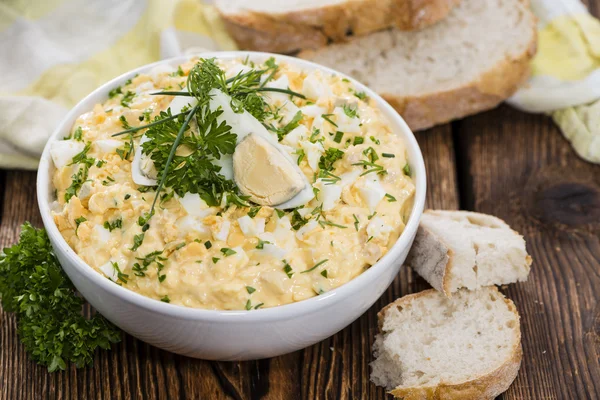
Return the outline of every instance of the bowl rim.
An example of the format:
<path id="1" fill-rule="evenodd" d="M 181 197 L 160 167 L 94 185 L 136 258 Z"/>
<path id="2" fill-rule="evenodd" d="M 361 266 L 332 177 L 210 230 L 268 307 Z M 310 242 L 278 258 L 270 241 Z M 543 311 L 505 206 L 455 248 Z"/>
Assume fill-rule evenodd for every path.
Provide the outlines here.
<path id="1" fill-rule="evenodd" d="M 79 271 L 88 280 L 105 291 L 129 303 L 153 312 L 172 316 L 177 318 L 219 322 L 266 322 L 275 320 L 279 321 L 310 313 L 336 304 L 336 299 L 342 299 L 354 293 L 370 280 L 374 279 L 384 268 L 388 268 L 401 253 L 409 246 L 418 226 L 424 208 L 426 193 L 426 171 L 423 157 L 416 138 L 404 120 L 389 103 L 368 87 L 351 77 L 330 68 L 305 60 L 288 56 L 262 52 L 242 51 L 212 51 L 192 54 L 162 60 L 142 66 L 124 73 L 100 86 L 76 104 L 64 117 L 47 141 L 39 163 L 36 185 L 38 203 L 44 226 L 57 252 L 61 252 Z M 160 65 L 177 65 L 196 57 L 231 60 L 247 56 L 257 63 L 273 57 L 300 69 L 317 70 L 343 77 L 376 101 L 378 107 L 386 118 L 393 120 L 400 128 L 400 134 L 411 157 L 409 161 L 413 174 L 415 189 L 413 206 L 407 223 L 404 230 L 388 252 L 372 266 L 353 279 L 324 294 L 288 304 L 255 310 L 220 310 L 193 308 L 159 301 L 120 286 L 102 276 L 99 272 L 82 260 L 68 244 L 60 233 L 51 215 L 50 204 L 52 200 L 49 195 L 52 182 L 50 175 L 51 165 L 50 144 L 62 134 L 66 134 L 70 130 L 75 119 L 83 113 L 89 111 L 97 101 L 92 99 L 99 97 L 107 98 L 109 90 L 124 83 L 128 79 L 139 73 L 145 73 Z"/>

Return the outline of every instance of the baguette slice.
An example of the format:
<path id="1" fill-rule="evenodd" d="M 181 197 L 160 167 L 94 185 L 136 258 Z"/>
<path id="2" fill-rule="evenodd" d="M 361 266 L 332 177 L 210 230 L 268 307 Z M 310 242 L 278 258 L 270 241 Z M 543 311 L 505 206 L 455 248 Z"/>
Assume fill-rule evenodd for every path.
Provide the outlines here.
<path id="1" fill-rule="evenodd" d="M 241 49 L 288 53 L 304 49 L 312 49 L 324 46 L 331 41 L 343 41 L 349 34 L 360 35 L 395 26 L 403 30 L 419 29 L 432 24 L 444 18 L 448 13 L 460 0 L 284 0 L 217 0 L 216 5 L 225 22 L 227 28 Z"/>
<path id="2" fill-rule="evenodd" d="M 505 297 L 493 286 L 473 291 L 461 290 L 450 300 L 434 289 L 403 297 L 385 307 L 378 315 L 381 333 L 377 335 L 374 347 L 375 361 L 371 363 L 372 370 L 371 379 L 375 384 L 386 387 L 392 395 L 409 400 L 439 399 L 474 400 L 493 399 L 508 388 L 517 376 L 522 357 L 521 338 L 519 316 L 513 302 Z"/>
<path id="3" fill-rule="evenodd" d="M 527 280 L 532 260 L 527 253 L 524 239 L 499 218 L 480 213 L 461 211 L 426 210 L 422 216 L 415 240 L 405 263 L 412 268 L 435 288 L 449 297 L 460 288 L 476 289 L 483 286 L 507 284 Z"/>
<path id="4" fill-rule="evenodd" d="M 420 31 L 408 32 L 388 30 L 353 39 L 343 44 L 334 44 L 315 51 L 303 51 L 298 56 L 333 68 L 352 76 L 380 94 L 397 110 L 413 130 L 419 130 L 495 107 L 515 92 L 519 85 L 526 80 L 529 72 L 529 63 L 535 53 L 537 37 L 535 19 L 529 8 L 528 0 L 462 0 L 442 22 Z"/>

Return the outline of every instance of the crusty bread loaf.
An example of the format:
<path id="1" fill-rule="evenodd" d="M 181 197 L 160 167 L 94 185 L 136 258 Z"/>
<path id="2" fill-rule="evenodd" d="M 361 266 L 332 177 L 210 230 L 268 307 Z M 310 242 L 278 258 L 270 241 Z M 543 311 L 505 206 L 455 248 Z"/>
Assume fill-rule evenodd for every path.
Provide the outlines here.
<path id="1" fill-rule="evenodd" d="M 387 306 L 379 312 L 380 333 L 376 338 L 374 349 L 375 360 L 371 365 L 372 369 L 371 380 L 378 385 L 385 386 L 394 396 L 408 400 L 442 399 L 453 400 L 482 400 L 493 399 L 508 388 L 517 376 L 522 356 L 519 316 L 513 302 L 507 299 L 493 286 L 474 291 L 462 290 L 450 299 L 433 289 L 400 298 Z"/>
<path id="2" fill-rule="evenodd" d="M 528 76 L 529 63 L 535 52 L 536 44 L 536 29 L 535 18 L 529 8 L 528 0 L 463 0 L 449 14 L 447 18 L 436 24 L 420 31 L 404 32 L 392 29 L 352 39 L 342 44 L 333 44 L 315 51 L 302 51 L 299 56 L 333 68 L 352 76 L 376 91 L 392 104 L 413 130 L 419 130 L 494 107 L 511 95 Z"/>
<path id="3" fill-rule="evenodd" d="M 231 35 L 242 49 L 285 53 L 289 53 L 303 49 L 314 49 L 324 46 L 329 42 L 342 41 L 350 35 L 358 36 L 394 26 L 402 30 L 419 29 L 432 24 L 444 18 L 450 9 L 461 0 L 282 0 L 217 0 L 216 5 L 222 16 Z"/>
<path id="4" fill-rule="evenodd" d="M 465 211 L 426 210 L 422 216 L 415 240 L 407 258 L 406 263 L 424 278 L 436 289 L 449 296 L 462 287 L 473 290 L 483 286 L 507 284 L 527 280 L 532 260 L 527 253 L 524 239 L 499 218 L 489 215 Z"/>

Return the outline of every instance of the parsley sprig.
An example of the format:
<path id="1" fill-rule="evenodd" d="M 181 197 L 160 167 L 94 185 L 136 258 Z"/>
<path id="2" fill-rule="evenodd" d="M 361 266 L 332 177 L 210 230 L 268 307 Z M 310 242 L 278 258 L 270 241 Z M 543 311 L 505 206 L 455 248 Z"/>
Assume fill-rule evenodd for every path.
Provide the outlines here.
<path id="1" fill-rule="evenodd" d="M 109 349 L 112 343 L 120 342 L 121 338 L 120 331 L 98 313 L 88 319 L 82 315 L 83 298 L 77 294 L 74 287 L 62 269 L 53 251 L 45 230 L 35 228 L 28 223 L 24 223 L 18 244 L 4 249 L 0 256 L 0 297 L 4 311 L 16 313 L 19 336 L 31 358 L 39 364 L 47 366 L 49 371 L 65 370 L 69 361 L 80 367 L 93 363 L 93 356 L 97 348 Z"/>

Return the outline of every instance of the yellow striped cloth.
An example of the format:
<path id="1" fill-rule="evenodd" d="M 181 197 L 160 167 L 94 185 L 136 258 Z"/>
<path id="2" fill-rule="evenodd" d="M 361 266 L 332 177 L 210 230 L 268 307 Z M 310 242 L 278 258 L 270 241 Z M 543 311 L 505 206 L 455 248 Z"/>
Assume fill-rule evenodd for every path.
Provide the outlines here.
<path id="1" fill-rule="evenodd" d="M 0 125 L 0 168 L 16 168 L 35 169 L 48 136 L 71 107 L 101 84 L 126 71 L 157 60 L 207 50 L 234 50 L 235 45 L 226 32 L 214 7 L 196 0 L 0 0 Z M 600 163 L 600 30 L 600 22 L 591 16 L 580 0 L 531 0 L 532 9 L 539 19 L 538 53 L 532 64 L 533 75 L 528 84 L 509 100 L 510 104 L 525 111 L 550 113 L 579 155 L 589 161 Z"/>
<path id="2" fill-rule="evenodd" d="M 71 107 L 101 84 L 130 69 L 165 58 L 206 50 L 235 50 L 235 44 L 228 36 L 213 6 L 203 4 L 199 0 L 3 0 L 0 3 L 0 118 L 0 168 L 14 168 L 35 169 L 48 136 Z"/>

